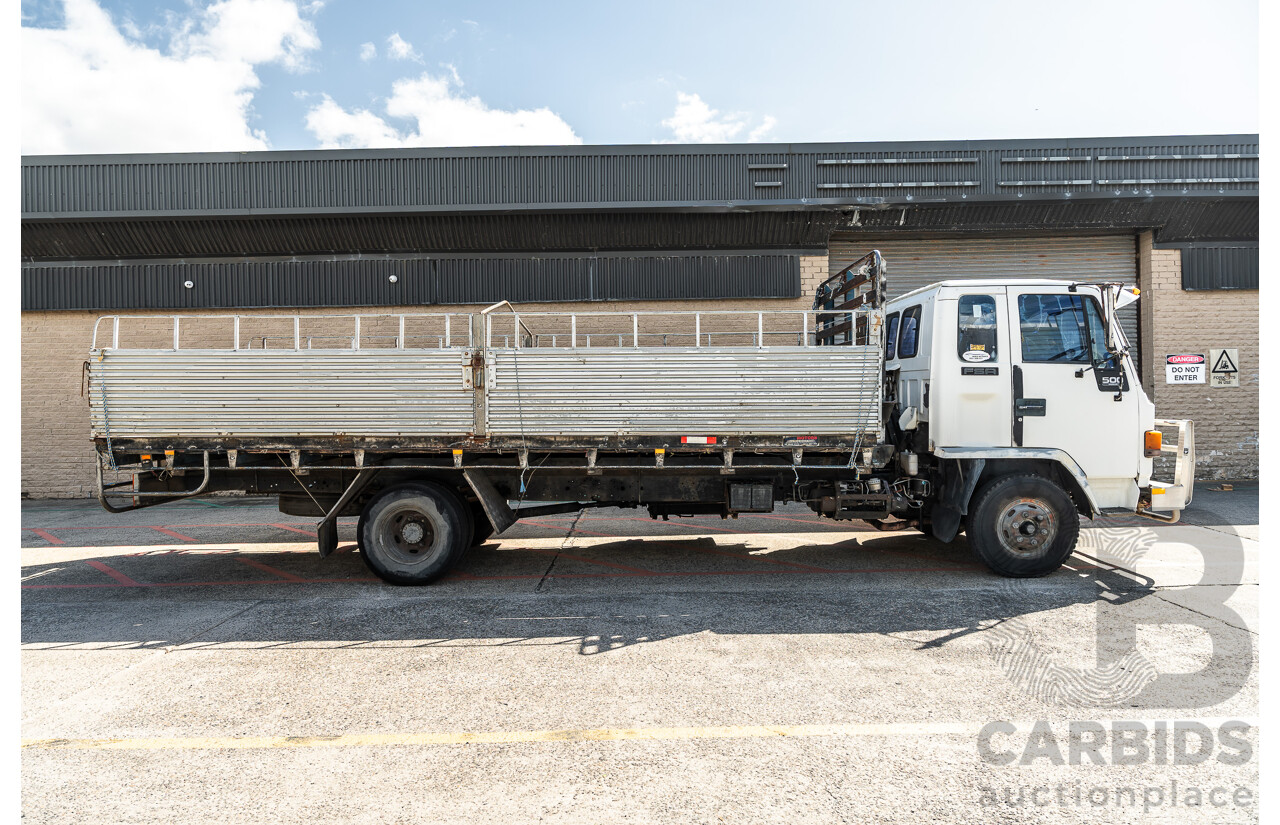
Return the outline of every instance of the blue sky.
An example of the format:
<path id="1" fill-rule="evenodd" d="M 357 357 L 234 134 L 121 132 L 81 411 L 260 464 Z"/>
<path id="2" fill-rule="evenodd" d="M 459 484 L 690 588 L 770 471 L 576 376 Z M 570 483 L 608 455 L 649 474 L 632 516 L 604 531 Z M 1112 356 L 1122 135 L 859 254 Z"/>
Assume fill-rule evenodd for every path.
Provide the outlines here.
<path id="1" fill-rule="evenodd" d="M 1258 8 L 1254 2 L 840 2 L 422 2 L 239 0 L 177 2 L 129 0 L 29 0 L 23 9 L 23 149 L 24 153 L 302 149 L 330 146 L 787 141 L 919 140 L 1247 132 L 1258 131 Z"/>

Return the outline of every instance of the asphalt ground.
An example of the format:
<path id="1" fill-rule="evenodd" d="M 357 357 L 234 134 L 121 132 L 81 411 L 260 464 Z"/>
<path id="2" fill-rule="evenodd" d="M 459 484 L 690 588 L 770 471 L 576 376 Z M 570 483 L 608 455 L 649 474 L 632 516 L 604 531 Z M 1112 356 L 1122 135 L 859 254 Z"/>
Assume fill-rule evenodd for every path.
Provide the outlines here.
<path id="1" fill-rule="evenodd" d="M 879 533 L 860 523 L 829 523 L 796 506 L 752 517 L 649 520 L 643 510 L 602 510 L 526 520 L 471 552 L 454 573 L 431 588 L 392 587 L 372 577 L 354 549 L 354 520 L 343 520 L 339 552 L 322 561 L 314 551 L 314 520 L 280 514 L 269 499 L 207 498 L 114 516 L 83 501 L 24 502 L 22 522 L 22 807 L 26 822 L 968 822 L 1257 821 L 1257 489 L 1249 484 L 1216 493 L 1208 483 L 1178 526 L 1131 519 L 1089 524 L 1066 568 L 1043 579 L 1010 582 L 979 566 L 963 538 L 946 546 L 911 531 Z M 1235 748 L 1211 741 L 1204 761 L 1170 757 L 1154 731 L 1199 723 L 1220 736 L 1224 719 L 1251 725 Z M 1100 723 L 1108 737 L 1097 757 L 1069 753 L 1071 723 Z M 1135 722 L 1151 735 L 1145 757 L 1113 749 L 1117 721 Z M 996 756 L 983 759 L 981 730 L 991 722 L 1010 722 L 990 739 Z"/>

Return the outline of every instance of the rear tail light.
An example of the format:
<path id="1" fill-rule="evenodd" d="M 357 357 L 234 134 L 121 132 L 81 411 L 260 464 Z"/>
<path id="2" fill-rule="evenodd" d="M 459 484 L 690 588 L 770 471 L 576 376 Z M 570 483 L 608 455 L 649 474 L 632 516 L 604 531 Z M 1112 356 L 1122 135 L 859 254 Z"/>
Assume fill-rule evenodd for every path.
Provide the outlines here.
<path id="1" fill-rule="evenodd" d="M 1144 456 L 1150 458 L 1158 456 L 1162 448 L 1162 433 L 1156 429 L 1151 431 L 1146 431 L 1144 435 Z"/>

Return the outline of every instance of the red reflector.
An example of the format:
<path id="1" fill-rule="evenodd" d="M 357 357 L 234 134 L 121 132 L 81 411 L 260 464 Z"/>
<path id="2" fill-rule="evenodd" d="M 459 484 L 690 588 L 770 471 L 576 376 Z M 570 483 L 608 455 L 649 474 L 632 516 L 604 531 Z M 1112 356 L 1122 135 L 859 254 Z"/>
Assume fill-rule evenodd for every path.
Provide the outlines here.
<path id="1" fill-rule="evenodd" d="M 681 438 L 681 443 L 686 444 L 717 444 L 717 437 L 711 436 L 685 436 Z"/>

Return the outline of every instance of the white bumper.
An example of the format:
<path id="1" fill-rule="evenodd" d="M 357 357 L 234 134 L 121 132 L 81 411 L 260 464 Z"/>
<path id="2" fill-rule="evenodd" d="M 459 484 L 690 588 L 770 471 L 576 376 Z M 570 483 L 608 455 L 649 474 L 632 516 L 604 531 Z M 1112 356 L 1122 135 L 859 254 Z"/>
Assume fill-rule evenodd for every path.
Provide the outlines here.
<path id="1" fill-rule="evenodd" d="M 1171 429 L 1176 427 L 1177 439 L 1174 444 L 1164 443 L 1161 448 L 1162 452 L 1175 454 L 1174 478 L 1170 481 L 1158 481 L 1153 479 L 1148 490 L 1150 505 L 1145 511 L 1140 510 L 1140 514 L 1164 517 L 1165 512 L 1172 511 L 1173 518 L 1192 501 L 1194 486 L 1195 458 L 1194 427 L 1192 420 L 1178 420 L 1158 419 L 1154 422 L 1157 427 Z"/>

